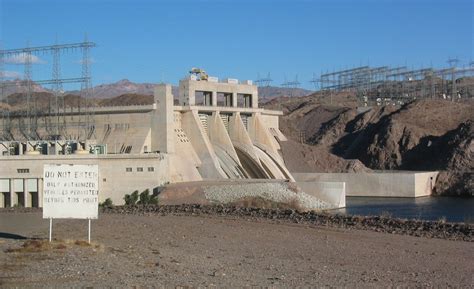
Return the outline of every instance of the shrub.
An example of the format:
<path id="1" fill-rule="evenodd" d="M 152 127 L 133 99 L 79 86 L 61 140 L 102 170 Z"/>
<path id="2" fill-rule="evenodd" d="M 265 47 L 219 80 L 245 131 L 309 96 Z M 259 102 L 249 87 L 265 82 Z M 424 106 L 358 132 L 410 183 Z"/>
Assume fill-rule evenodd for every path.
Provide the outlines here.
<path id="1" fill-rule="evenodd" d="M 158 205 L 159 201 L 158 196 L 158 194 L 153 194 L 150 196 L 149 203 L 149 204 L 154 205 Z"/>
<path id="2" fill-rule="evenodd" d="M 144 190 L 141 194 L 140 192 L 138 204 L 140 204 L 144 205 L 149 203 L 150 197 L 149 190 L 148 189 Z"/>
<path id="3" fill-rule="evenodd" d="M 126 205 L 133 205 L 137 204 L 137 202 L 139 198 L 139 194 L 137 190 L 136 190 L 131 194 L 126 194 L 124 198 L 125 204 Z"/>
<path id="4" fill-rule="evenodd" d="M 158 194 L 156 193 L 150 194 L 150 192 L 148 188 L 141 193 L 139 194 L 137 190 L 135 191 L 131 194 L 126 194 L 124 198 L 125 204 L 126 205 L 134 205 L 138 204 L 143 205 L 149 205 L 149 204 L 153 205 L 157 205 L 158 203 Z"/>
<path id="5" fill-rule="evenodd" d="M 138 204 L 145 205 L 151 204 L 154 205 L 158 204 L 158 195 L 154 193 L 155 194 L 150 195 L 149 189 L 147 189 L 140 194 Z"/>
<path id="6" fill-rule="evenodd" d="M 112 208 L 114 205 L 113 206 L 113 201 L 109 198 L 108 197 L 105 201 L 99 204 L 100 207 L 108 208 Z"/>

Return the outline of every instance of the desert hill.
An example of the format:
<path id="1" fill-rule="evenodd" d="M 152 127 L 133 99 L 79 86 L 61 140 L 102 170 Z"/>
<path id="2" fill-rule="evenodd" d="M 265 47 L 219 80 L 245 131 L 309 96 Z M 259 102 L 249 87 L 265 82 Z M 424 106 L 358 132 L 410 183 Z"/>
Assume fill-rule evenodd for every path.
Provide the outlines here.
<path id="1" fill-rule="evenodd" d="M 153 95 L 144 95 L 131 93 L 129 94 L 125 94 L 114 97 L 101 99 L 93 98 L 88 100 L 91 106 L 115 106 L 138 105 L 145 105 L 153 103 Z M 25 110 L 27 103 L 27 98 L 25 93 L 15 93 L 10 95 L 4 100 L 0 102 L 0 109 L 5 109 L 14 111 L 21 110 Z M 30 99 L 31 105 L 40 111 L 47 111 L 50 105 L 55 106 L 55 98 L 53 94 L 49 92 L 33 92 Z M 79 103 L 84 106 L 85 99 L 79 95 L 71 94 L 67 94 L 63 96 L 66 108 L 77 107 Z"/>
<path id="2" fill-rule="evenodd" d="M 2 82 L 2 90 L 3 88 L 2 95 L 4 96 L 8 96 L 12 94 L 18 93 L 22 93 L 26 92 L 26 84 L 24 80 L 20 79 L 14 79 L 10 80 L 4 80 L 4 82 Z M 31 91 L 34 92 L 49 92 L 50 90 L 32 81 L 31 86 Z"/>
<path id="3" fill-rule="evenodd" d="M 129 93 L 131 94 L 125 94 L 109 98 L 102 99 L 98 100 L 98 105 L 101 106 L 116 106 L 137 105 L 148 105 L 153 104 L 154 99 L 152 95 L 146 95 L 134 93 Z"/>
<path id="4" fill-rule="evenodd" d="M 30 104 L 33 110 L 43 111 L 47 111 L 50 106 L 55 107 L 56 101 L 54 95 L 50 92 L 32 92 L 30 102 Z M 4 108 L 12 111 L 25 110 L 27 106 L 27 97 L 25 93 L 14 93 L 1 100 L 0 101 L 0 108 Z M 71 94 L 67 94 L 62 96 L 66 108 L 70 108 L 77 107 L 79 103 L 84 104 L 84 98 L 80 96 Z M 89 100 L 90 105 L 95 106 L 99 104 L 98 100 L 94 99 Z"/>
<path id="5" fill-rule="evenodd" d="M 103 99 L 116 97 L 125 94 L 149 95 L 153 95 L 155 83 L 136 83 L 131 81 L 127 79 L 123 79 L 113 83 L 107 83 L 98 85 L 93 87 L 93 97 L 99 99 Z M 80 94 L 80 91 L 71 91 L 68 93 L 75 94 Z"/>
<path id="6" fill-rule="evenodd" d="M 281 131 L 293 141 L 283 145 L 283 154 L 291 170 L 311 170 L 317 172 L 363 171 L 367 169 L 380 170 L 441 170 L 435 193 L 446 195 L 474 195 L 474 134 L 473 130 L 474 114 L 474 100 L 467 100 L 456 102 L 441 100 L 420 100 L 401 106 L 393 106 L 375 107 L 363 110 L 357 109 L 354 96 L 340 94 L 333 96 L 333 103 L 328 103 L 328 97 L 317 94 L 305 97 L 290 99 L 280 98 L 263 105 L 272 108 L 280 108 L 286 112 L 280 120 Z M 334 103 L 334 98 L 341 100 Z M 299 168 L 298 163 L 302 164 Z"/>
<path id="7" fill-rule="evenodd" d="M 146 95 L 153 95 L 155 83 L 143 83 L 133 82 L 127 79 L 123 79 L 119 81 L 111 83 L 106 83 L 95 86 L 92 89 L 93 97 L 99 99 L 106 99 L 120 96 L 125 94 Z M 297 97 L 309 95 L 313 92 L 307 89 L 295 88 L 289 88 L 273 86 L 266 86 L 258 88 L 260 99 L 265 102 L 277 97 Z M 10 80 L 6 82 L 7 84 L 3 93 L 4 96 L 9 96 L 13 94 L 21 94 L 26 92 L 24 81 L 18 79 L 16 80 Z M 32 92 L 52 92 L 49 89 L 33 82 L 32 85 Z M 68 91 L 65 94 L 80 95 L 80 91 L 76 90 Z M 172 91 L 176 98 L 178 95 L 178 87 L 173 85 Z"/>
<path id="8" fill-rule="evenodd" d="M 272 86 L 261 86 L 263 87 L 258 87 L 258 90 L 260 101 L 265 102 L 272 99 L 280 97 L 299 97 L 309 95 L 313 93 L 311 90 L 304 89 L 300 88 L 291 88 Z"/>

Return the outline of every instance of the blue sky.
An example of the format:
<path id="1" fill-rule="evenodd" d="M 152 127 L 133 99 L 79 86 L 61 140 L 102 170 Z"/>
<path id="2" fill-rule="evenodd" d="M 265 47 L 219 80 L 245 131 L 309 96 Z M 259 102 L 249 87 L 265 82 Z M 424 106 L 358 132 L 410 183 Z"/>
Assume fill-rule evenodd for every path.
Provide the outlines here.
<path id="1" fill-rule="evenodd" d="M 91 51 L 94 62 L 92 68 L 93 84 L 113 82 L 125 78 L 138 82 L 156 82 L 163 81 L 175 83 L 192 67 L 203 67 L 210 75 L 243 79 L 255 79 L 258 73 L 265 76 L 269 71 L 274 80 L 273 85 L 280 85 L 286 77 L 292 80 L 296 74 L 303 87 L 313 88 L 309 81 L 315 73 L 366 65 L 407 65 L 416 68 L 429 65 L 440 67 L 447 65 L 446 60 L 450 57 L 457 57 L 467 64 L 473 57 L 474 10 L 472 1 L 430 1 L 424 0 L 402 1 L 367 0 L 357 1 L 266 1 L 183 0 L 167 1 L 85 1 L 0 0 L 0 38 L 3 48 L 25 47 L 28 42 L 33 46 L 54 44 L 56 36 L 61 43 L 81 42 L 85 34 L 99 46 Z M 69 54 L 62 57 L 63 77 L 80 76 L 80 54 Z M 51 58 L 39 55 L 43 63 L 34 66 L 34 78 L 39 79 L 51 78 Z M 5 70 L 23 72 L 21 65 L 6 65 Z"/>

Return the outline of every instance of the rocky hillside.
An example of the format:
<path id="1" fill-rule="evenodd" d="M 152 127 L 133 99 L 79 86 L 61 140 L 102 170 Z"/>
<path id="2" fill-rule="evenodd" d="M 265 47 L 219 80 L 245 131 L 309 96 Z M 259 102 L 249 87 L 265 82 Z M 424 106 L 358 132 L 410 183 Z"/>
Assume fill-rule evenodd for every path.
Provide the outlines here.
<path id="1" fill-rule="evenodd" d="M 127 79 L 124 79 L 114 83 L 104 84 L 93 87 L 93 93 L 94 97 L 99 99 L 116 97 L 124 94 L 147 95 L 153 95 L 155 83 L 138 83 L 132 82 Z M 258 89 L 260 98 L 265 102 L 274 98 L 283 96 L 298 97 L 308 95 L 312 93 L 310 90 L 295 88 L 287 88 L 270 86 L 268 87 L 259 87 Z M 173 94 L 177 97 L 178 95 L 178 89 L 177 85 L 172 87 Z M 79 94 L 79 91 L 73 91 L 72 94 Z"/>
<path id="2" fill-rule="evenodd" d="M 312 94 L 313 92 L 309 90 L 300 88 L 290 88 L 271 86 L 261 86 L 263 87 L 258 87 L 259 97 L 261 102 L 265 102 L 272 99 L 280 97 L 297 97 L 306 96 Z"/>
<path id="3" fill-rule="evenodd" d="M 107 83 L 98 85 L 93 87 L 93 94 L 94 98 L 100 99 L 111 98 L 126 94 L 149 95 L 153 95 L 155 83 L 137 83 L 130 81 L 127 79 L 123 79 L 114 83 Z M 80 91 L 71 91 L 68 93 L 75 94 L 80 94 Z"/>
<path id="4" fill-rule="evenodd" d="M 127 79 L 123 79 L 113 83 L 105 83 L 93 87 L 93 97 L 99 99 L 105 99 L 120 96 L 125 94 L 144 95 L 153 95 L 155 83 L 143 83 L 133 82 Z M 261 102 L 266 102 L 275 98 L 282 97 L 299 97 L 308 95 L 312 93 L 312 91 L 299 88 L 288 88 L 272 86 L 267 86 L 263 87 L 258 87 L 259 94 Z M 5 88 L 3 94 L 5 97 L 13 94 L 20 94 L 26 91 L 25 85 L 22 80 L 16 79 L 18 80 L 8 80 Z M 32 92 L 51 92 L 48 89 L 33 82 L 32 87 Z M 76 90 L 71 91 L 67 91 L 66 94 L 80 95 L 80 91 Z M 177 97 L 178 95 L 178 89 L 177 85 L 172 87 L 173 94 Z"/>
<path id="5" fill-rule="evenodd" d="M 310 97 L 295 99 L 290 101 L 283 99 L 267 104 L 267 107 L 281 107 L 286 113 L 280 122 L 282 131 L 294 141 L 291 149 L 286 151 L 292 155 L 303 155 L 301 167 L 315 171 L 341 172 L 350 170 L 357 171 L 367 169 L 385 170 L 389 169 L 402 170 L 441 170 L 436 187 L 436 194 L 474 195 L 474 153 L 473 129 L 474 115 L 474 101 L 453 102 L 441 100 L 420 100 L 400 107 L 394 106 L 376 107 L 366 111 L 358 110 L 348 96 L 337 95 L 340 101 L 337 105 L 328 103 L 326 96 L 314 95 Z M 294 158 L 287 157 L 291 169 L 295 169 L 298 165 L 292 165 Z M 299 144 L 303 137 L 305 144 Z"/>
<path id="6" fill-rule="evenodd" d="M 20 79 L 16 79 L 12 80 L 5 80 L 2 95 L 4 96 L 8 96 L 12 94 L 26 92 L 26 85 L 24 81 Z M 32 88 L 32 92 L 47 92 L 50 91 L 46 88 L 40 85 L 33 82 L 31 84 Z"/>
<path id="7" fill-rule="evenodd" d="M 0 109 L 4 109 L 14 111 L 21 110 L 25 110 L 27 106 L 27 98 L 25 93 L 14 93 L 2 100 L 0 100 Z M 30 104 L 32 108 L 41 111 L 47 111 L 51 105 L 55 106 L 54 105 L 55 101 L 53 93 L 47 92 L 33 92 L 31 95 Z M 83 98 L 77 95 L 67 94 L 62 97 L 64 97 L 65 106 L 68 108 L 73 107 L 77 107 L 79 103 L 83 104 L 84 102 Z M 99 105 L 98 101 L 94 99 L 90 100 L 91 105 Z"/>
<path id="8" fill-rule="evenodd" d="M 98 100 L 98 104 L 101 106 L 116 106 L 137 105 L 146 105 L 153 104 L 154 99 L 152 95 L 130 94 L 125 94 L 114 97 L 103 99 Z"/>

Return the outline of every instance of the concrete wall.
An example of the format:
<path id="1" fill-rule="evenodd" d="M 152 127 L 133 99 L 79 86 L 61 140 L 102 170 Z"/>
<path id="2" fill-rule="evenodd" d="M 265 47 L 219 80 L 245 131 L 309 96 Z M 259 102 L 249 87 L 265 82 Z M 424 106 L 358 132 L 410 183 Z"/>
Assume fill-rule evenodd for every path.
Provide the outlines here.
<path id="1" fill-rule="evenodd" d="M 152 141 L 151 143 L 152 151 L 158 151 L 168 153 L 174 153 L 175 144 L 174 121 L 173 100 L 173 96 L 171 92 L 171 85 L 167 84 L 160 84 L 155 87 L 154 96 L 157 107 L 156 111 L 154 111 L 151 123 L 152 131 Z"/>
<path id="2" fill-rule="evenodd" d="M 131 106 L 126 109 L 120 107 L 98 108 L 94 110 L 93 120 L 95 129 L 91 138 L 87 138 L 84 134 L 84 130 L 77 127 L 83 116 L 78 115 L 76 111 L 71 112 L 66 115 L 66 128 L 62 131 L 63 135 L 63 140 L 80 140 L 93 139 L 95 143 L 107 145 L 108 153 L 121 153 L 121 150 L 130 147 L 130 153 L 143 153 L 146 146 L 150 152 L 151 143 L 148 137 L 150 133 L 153 115 L 156 108 L 153 104 L 146 106 Z M 56 122 L 54 115 L 53 117 L 43 117 L 38 120 L 39 125 L 38 133 L 42 139 L 46 140 L 50 139 L 49 134 L 44 127 L 44 122 Z M 26 141 L 25 136 L 17 129 L 12 129 L 13 139 L 19 141 Z M 18 127 L 20 122 L 20 118 L 12 118 L 12 127 Z M 0 118 L 0 127 L 3 126 L 3 120 Z M 0 151 L 6 150 L 0 146 Z"/>
<path id="3" fill-rule="evenodd" d="M 207 92 L 211 93 L 211 102 L 207 105 L 213 106 L 217 106 L 217 93 L 223 93 L 232 95 L 232 100 L 229 106 L 236 107 L 238 106 L 238 97 L 242 97 L 242 94 L 251 95 L 251 104 L 247 107 L 258 108 L 258 90 L 256 85 L 248 84 L 231 83 L 207 81 L 199 81 L 187 78 L 180 81 L 179 86 L 179 104 L 185 106 L 192 106 L 196 104 L 196 92 Z"/>
<path id="4" fill-rule="evenodd" d="M 95 156 L 91 155 L 77 156 L 38 156 L 5 157 L 1 159 L 0 174 L 0 182 L 8 181 L 11 185 L 10 192 L 1 192 L 4 193 L 11 193 L 12 199 L 10 206 L 13 206 L 18 203 L 18 194 L 13 193 L 22 192 L 28 193 L 34 190 L 38 192 L 39 201 L 42 199 L 42 184 L 43 166 L 46 164 L 97 164 L 99 167 L 99 201 L 102 202 L 107 198 L 111 198 L 115 204 L 123 204 L 123 196 L 137 190 L 140 192 L 148 188 L 152 193 L 153 188 L 162 185 L 170 180 L 168 155 L 164 154 L 145 154 L 137 155 Z M 18 169 L 28 169 L 28 173 L 19 173 Z M 36 182 L 37 188 L 31 186 Z M 32 203 L 27 200 L 26 206 Z M 22 186 L 26 182 L 27 186 Z"/>
<path id="5" fill-rule="evenodd" d="M 346 182 L 346 196 L 383 197 L 418 197 L 431 195 L 433 187 L 435 183 L 438 172 L 408 172 L 410 171 L 394 172 L 351 173 L 292 173 L 297 181 L 335 182 Z"/>
<path id="6" fill-rule="evenodd" d="M 415 195 L 418 196 L 426 196 L 431 195 L 435 185 L 437 176 L 438 176 L 439 172 L 419 172 L 415 174 L 415 185 L 416 183 L 415 191 L 416 189 Z"/>
<path id="7" fill-rule="evenodd" d="M 200 158 L 201 164 L 198 169 L 203 178 L 210 179 L 214 179 L 225 178 L 225 174 L 219 164 L 214 148 L 209 139 L 200 122 L 197 111 L 189 111 L 182 114 L 182 128 L 188 137 L 193 148 L 196 153 Z"/>
<path id="8" fill-rule="evenodd" d="M 334 208 L 344 208 L 346 205 L 346 187 L 344 182 L 329 182 L 307 181 L 296 181 L 297 186 L 301 188 L 301 190 L 307 194 L 317 198 L 325 202 L 330 204 Z"/>
<path id="9" fill-rule="evenodd" d="M 24 207 L 30 207 L 33 205 L 38 206 L 38 180 L 29 178 L 19 178 L 5 179 L 0 179 L 0 207 L 11 207 L 17 205 Z"/>

